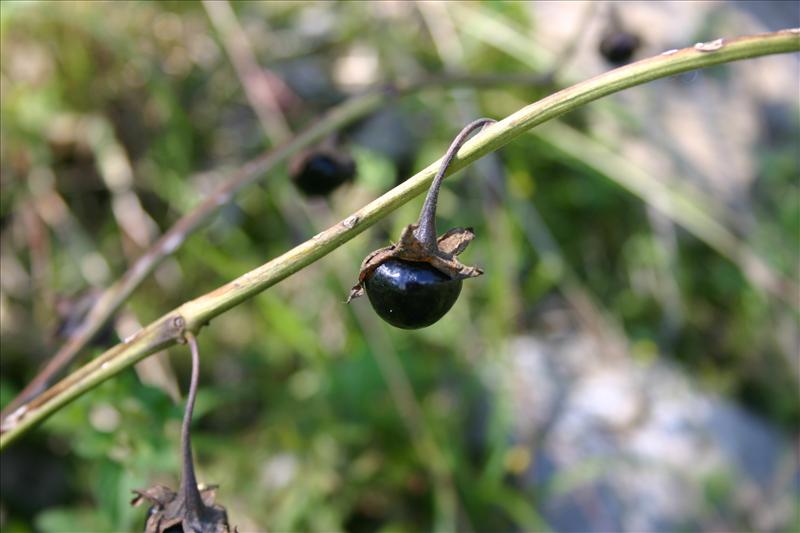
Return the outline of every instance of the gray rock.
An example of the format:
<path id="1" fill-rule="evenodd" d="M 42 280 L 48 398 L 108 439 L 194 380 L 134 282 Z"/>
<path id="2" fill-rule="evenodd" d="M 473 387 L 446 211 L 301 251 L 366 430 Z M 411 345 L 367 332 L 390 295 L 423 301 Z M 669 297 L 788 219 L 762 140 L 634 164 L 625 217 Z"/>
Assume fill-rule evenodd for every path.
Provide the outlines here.
<path id="1" fill-rule="evenodd" d="M 790 439 L 764 421 L 724 399 L 700 389 L 679 370 L 660 360 L 645 365 L 625 357 L 608 355 L 592 337 L 579 334 L 549 338 L 521 337 L 512 342 L 510 361 L 503 373 L 512 400 L 515 445 L 530 448 L 533 459 L 529 468 L 520 474 L 521 485 L 540 490 L 539 510 L 555 531 L 613 531 L 742 530 L 779 531 L 790 527 L 794 502 L 798 495 L 798 470 L 794 462 Z"/>

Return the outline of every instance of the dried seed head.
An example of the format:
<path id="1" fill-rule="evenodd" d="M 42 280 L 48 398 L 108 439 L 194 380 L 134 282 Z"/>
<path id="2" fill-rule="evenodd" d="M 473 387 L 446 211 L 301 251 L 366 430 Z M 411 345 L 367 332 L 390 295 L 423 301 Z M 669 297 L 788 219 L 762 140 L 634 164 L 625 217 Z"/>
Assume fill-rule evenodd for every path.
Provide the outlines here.
<path id="1" fill-rule="evenodd" d="M 191 447 L 191 420 L 196 397 L 199 374 L 199 350 L 196 338 L 191 332 L 186 332 L 185 337 L 190 347 L 192 359 L 192 369 L 189 393 L 187 398 L 183 421 L 181 445 L 182 471 L 181 485 L 177 493 L 160 484 L 144 490 L 133 490 L 136 496 L 130 503 L 135 506 L 146 500 L 152 504 L 145 523 L 145 533 L 189 532 L 198 533 L 230 533 L 226 509 L 215 503 L 216 486 L 198 487 L 195 475 Z"/>

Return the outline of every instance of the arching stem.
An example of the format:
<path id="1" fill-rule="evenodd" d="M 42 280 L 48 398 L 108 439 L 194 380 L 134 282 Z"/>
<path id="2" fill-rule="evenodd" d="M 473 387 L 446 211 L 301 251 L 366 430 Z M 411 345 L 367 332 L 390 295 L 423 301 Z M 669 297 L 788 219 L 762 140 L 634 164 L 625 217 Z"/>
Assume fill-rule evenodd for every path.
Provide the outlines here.
<path id="1" fill-rule="evenodd" d="M 190 332 L 186 332 L 185 335 L 191 351 L 192 364 L 190 384 L 182 425 L 181 444 L 182 459 L 183 463 L 182 468 L 181 485 L 179 492 L 183 498 L 187 517 L 198 520 L 205 507 L 198 489 L 194 468 L 191 444 L 191 424 L 199 378 L 199 351 L 196 337 Z"/>
<path id="2" fill-rule="evenodd" d="M 436 250 L 437 235 L 435 217 L 439 191 L 448 167 L 452 162 L 455 156 L 470 134 L 477 129 L 497 121 L 487 118 L 480 118 L 465 126 L 452 142 L 445 155 L 441 165 L 433 180 L 423 205 L 414 235 L 423 246 L 430 251 Z"/>

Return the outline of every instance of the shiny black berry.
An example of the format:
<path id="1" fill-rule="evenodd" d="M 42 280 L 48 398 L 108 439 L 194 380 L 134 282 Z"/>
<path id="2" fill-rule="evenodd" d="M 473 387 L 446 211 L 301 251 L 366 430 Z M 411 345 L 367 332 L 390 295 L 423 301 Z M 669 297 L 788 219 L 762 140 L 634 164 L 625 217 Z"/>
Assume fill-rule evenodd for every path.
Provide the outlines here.
<path id="1" fill-rule="evenodd" d="M 356 172 L 355 163 L 348 153 L 342 150 L 324 149 L 315 149 L 302 154 L 290 164 L 290 174 L 295 185 L 307 196 L 326 196 L 345 183 L 353 180 Z"/>
<path id="2" fill-rule="evenodd" d="M 370 302 L 379 316 L 392 325 L 405 329 L 414 329 L 426 327 L 436 322 L 446 314 L 456 301 L 461 291 L 462 279 L 453 279 L 426 263 L 391 259 L 379 265 L 366 280 L 366 291 Z"/>
<path id="3" fill-rule="evenodd" d="M 439 191 L 447 169 L 459 149 L 473 131 L 495 121 L 488 119 L 479 119 L 466 126 L 451 144 L 431 185 L 424 203 L 417 223 L 406 226 L 397 243 L 370 253 L 362 263 L 357 284 L 351 290 L 347 302 L 366 293 L 374 309 L 382 319 L 399 328 L 414 329 L 428 326 L 436 322 L 446 314 L 454 304 L 460 293 L 463 279 L 480 276 L 483 270 L 460 263 L 456 256 L 463 252 L 475 235 L 471 228 L 455 228 L 437 238 L 435 215 Z"/>

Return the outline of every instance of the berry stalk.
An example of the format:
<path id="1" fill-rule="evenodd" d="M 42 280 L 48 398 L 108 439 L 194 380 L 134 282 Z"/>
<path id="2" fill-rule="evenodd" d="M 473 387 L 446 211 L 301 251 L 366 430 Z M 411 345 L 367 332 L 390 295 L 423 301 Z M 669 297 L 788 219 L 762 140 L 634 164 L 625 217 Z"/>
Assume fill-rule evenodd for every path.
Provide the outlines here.
<path id="1" fill-rule="evenodd" d="M 465 126 L 452 142 L 446 153 L 430 187 L 423 205 L 414 235 L 423 246 L 431 252 L 437 248 L 437 235 L 435 217 L 439 191 L 448 167 L 452 162 L 461 146 L 465 143 L 469 135 L 477 129 L 497 121 L 487 118 L 480 118 Z"/>
<path id="2" fill-rule="evenodd" d="M 179 491 L 183 498 L 187 518 L 193 521 L 200 519 L 205 507 L 198 488 L 194 468 L 191 444 L 191 425 L 199 378 L 199 351 L 196 337 L 188 331 L 185 335 L 191 350 L 192 365 L 189 391 L 182 423 L 181 443 L 182 465 L 181 483 Z"/>

